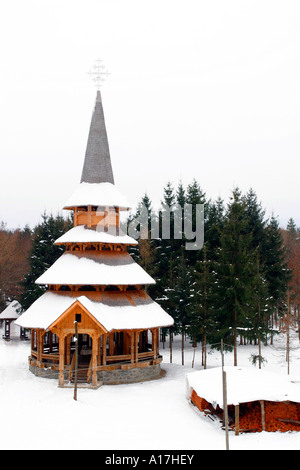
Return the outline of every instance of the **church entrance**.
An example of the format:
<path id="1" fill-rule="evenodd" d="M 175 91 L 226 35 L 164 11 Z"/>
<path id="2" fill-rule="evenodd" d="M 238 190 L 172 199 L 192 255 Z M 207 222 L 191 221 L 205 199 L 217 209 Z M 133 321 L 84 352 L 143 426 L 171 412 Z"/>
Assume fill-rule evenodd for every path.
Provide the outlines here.
<path id="1" fill-rule="evenodd" d="M 78 383 L 87 383 L 89 380 L 89 372 L 92 356 L 92 338 L 87 334 L 78 334 L 78 366 L 77 377 Z M 72 341 L 72 346 L 73 351 L 71 371 L 71 382 L 75 383 L 74 382 L 75 378 L 75 342 Z M 75 338 L 73 336 L 73 341 Z"/>
<path id="2" fill-rule="evenodd" d="M 78 369 L 80 369 L 81 373 L 82 377 L 83 376 L 87 375 L 92 356 L 92 338 L 87 334 L 78 334 Z"/>
<path id="3" fill-rule="evenodd" d="M 86 362 L 87 358 L 90 361 L 92 354 L 92 338 L 87 334 L 78 334 L 78 358 L 79 362 Z"/>

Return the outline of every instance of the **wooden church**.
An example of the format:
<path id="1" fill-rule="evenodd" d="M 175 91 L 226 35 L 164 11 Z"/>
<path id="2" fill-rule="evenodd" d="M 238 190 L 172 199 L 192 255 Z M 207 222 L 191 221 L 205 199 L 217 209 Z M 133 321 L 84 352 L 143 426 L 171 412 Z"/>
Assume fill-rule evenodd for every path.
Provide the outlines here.
<path id="1" fill-rule="evenodd" d="M 47 286 L 47 291 L 24 312 L 15 323 L 21 327 L 31 330 L 31 353 L 29 357 L 29 368 L 35 375 L 57 379 L 61 387 L 71 382 L 75 365 L 75 323 L 78 331 L 78 378 L 96 388 L 100 384 L 128 383 L 147 380 L 159 377 L 162 358 L 159 353 L 159 328 L 173 325 L 173 319 L 145 292 L 145 286 L 156 282 L 133 260 L 127 250 L 128 245 L 136 245 L 137 241 L 122 232 L 120 226 L 120 212 L 130 210 L 129 204 L 115 187 L 100 91 L 98 91 L 92 116 L 81 180 L 77 188 L 63 208 L 73 211 L 74 227 L 54 242 L 65 247 L 65 252 L 35 283 Z"/>

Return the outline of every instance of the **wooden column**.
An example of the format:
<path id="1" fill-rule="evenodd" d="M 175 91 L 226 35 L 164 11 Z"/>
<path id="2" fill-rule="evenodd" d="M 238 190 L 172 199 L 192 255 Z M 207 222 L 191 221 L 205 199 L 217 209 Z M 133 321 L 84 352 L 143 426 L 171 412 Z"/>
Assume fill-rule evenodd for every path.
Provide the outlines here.
<path id="1" fill-rule="evenodd" d="M 131 363 L 134 363 L 135 357 L 135 333 L 132 329 L 131 334 L 131 344 L 130 348 L 131 358 Z"/>
<path id="2" fill-rule="evenodd" d="M 92 207 L 90 206 L 88 206 L 87 219 L 87 227 L 91 227 L 92 225 Z"/>
<path id="3" fill-rule="evenodd" d="M 69 334 L 66 339 L 66 351 L 65 355 L 66 359 L 66 364 L 71 364 L 71 341 L 73 334 Z"/>
<path id="4" fill-rule="evenodd" d="M 97 386 L 97 362 L 98 350 L 98 346 L 99 336 L 93 335 L 92 338 L 92 384 L 93 386 Z"/>
<path id="5" fill-rule="evenodd" d="M 119 235 L 120 219 L 120 209 L 118 206 L 116 209 L 116 235 Z"/>
<path id="6" fill-rule="evenodd" d="M 75 228 L 78 224 L 77 220 L 78 218 L 78 209 L 76 206 L 74 209 L 74 216 L 73 218 L 74 222 L 74 226 Z"/>
<path id="7" fill-rule="evenodd" d="M 102 365 L 106 365 L 106 352 L 107 338 L 107 334 L 105 334 L 103 335 L 102 352 Z"/>
<path id="8" fill-rule="evenodd" d="M 53 335 L 51 331 L 49 333 L 49 352 L 52 353 L 53 347 Z"/>
<path id="9" fill-rule="evenodd" d="M 134 347 L 134 362 L 137 363 L 138 361 L 138 349 L 139 337 L 140 331 L 138 330 L 134 332 L 135 336 Z"/>
<path id="10" fill-rule="evenodd" d="M 158 330 L 156 327 L 155 329 L 151 329 L 152 337 L 152 350 L 154 353 L 154 359 L 157 359 L 158 353 Z"/>
<path id="11" fill-rule="evenodd" d="M 158 328 L 154 329 L 154 336 L 153 340 L 154 346 L 154 359 L 157 359 L 158 353 L 158 329 L 156 329 Z"/>
<path id="12" fill-rule="evenodd" d="M 34 348 L 34 344 L 35 340 L 34 342 L 35 336 L 35 330 L 32 329 L 31 332 L 31 349 L 33 352 Z"/>
<path id="13" fill-rule="evenodd" d="M 239 405 L 235 405 L 235 435 L 239 435 Z"/>
<path id="14" fill-rule="evenodd" d="M 110 333 L 112 334 L 109 334 L 109 354 L 110 356 L 114 355 L 114 333 Z"/>
<path id="15" fill-rule="evenodd" d="M 101 355 L 102 357 L 101 350 L 101 342 L 103 338 L 103 335 L 100 335 L 98 339 L 97 345 L 98 344 L 97 361 L 97 366 L 101 365 Z"/>
<path id="16" fill-rule="evenodd" d="M 64 385 L 64 366 L 65 346 L 65 334 L 64 336 L 61 332 L 58 336 L 59 340 L 59 386 L 63 387 Z"/>
<path id="17" fill-rule="evenodd" d="M 44 348 L 43 342 L 44 338 L 44 334 L 42 330 L 37 330 L 37 360 L 40 362 L 42 362 L 42 356 Z"/>

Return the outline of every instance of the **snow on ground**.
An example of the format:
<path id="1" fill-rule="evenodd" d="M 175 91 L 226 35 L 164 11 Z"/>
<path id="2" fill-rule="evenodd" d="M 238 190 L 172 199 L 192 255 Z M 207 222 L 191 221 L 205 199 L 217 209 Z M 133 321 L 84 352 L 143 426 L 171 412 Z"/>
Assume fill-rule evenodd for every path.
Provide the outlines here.
<path id="1" fill-rule="evenodd" d="M 57 387 L 57 381 L 35 377 L 29 372 L 27 358 L 30 352 L 30 341 L 24 342 L 19 341 L 19 328 L 12 324 L 12 340 L 7 343 L 2 338 L 3 329 L 0 328 L 0 397 L 1 403 L 0 420 L 0 449 L 5 450 L 28 449 L 33 450 L 86 449 L 111 450 L 225 450 L 225 434 L 218 422 L 212 422 L 189 403 L 186 397 L 186 374 L 202 369 L 200 347 L 196 351 L 195 367 L 191 368 L 193 349 L 186 341 L 185 366 L 181 365 L 180 337 L 175 339 L 173 353 L 173 363 L 169 363 L 169 350 L 167 345 L 160 350 L 164 357 L 163 367 L 167 373 L 162 379 L 136 384 L 108 386 L 102 386 L 98 390 L 78 389 L 78 401 L 73 401 L 73 389 Z M 237 436 L 229 432 L 229 449 L 234 450 L 295 450 L 300 448 L 300 432 L 244 434 Z M 263 347 L 263 355 L 267 360 L 263 369 L 276 373 L 279 380 L 287 375 L 287 364 L 285 360 L 285 335 L 274 340 L 274 346 Z M 297 335 L 293 332 L 290 368 L 290 378 L 298 382 L 300 398 L 300 345 Z M 238 366 L 254 367 L 249 360 L 251 353 L 257 353 L 257 347 L 248 345 L 238 347 Z M 214 351 L 208 355 L 208 368 L 219 367 L 221 363 L 220 352 Z M 233 366 L 233 353 L 225 353 L 225 366 Z"/>

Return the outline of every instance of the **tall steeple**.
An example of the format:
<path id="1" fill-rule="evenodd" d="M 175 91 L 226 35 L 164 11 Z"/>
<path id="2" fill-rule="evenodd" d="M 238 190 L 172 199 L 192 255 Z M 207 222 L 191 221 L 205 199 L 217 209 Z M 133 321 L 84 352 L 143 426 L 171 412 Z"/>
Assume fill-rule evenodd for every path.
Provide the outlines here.
<path id="1" fill-rule="evenodd" d="M 31 355 L 29 359 L 30 370 L 35 374 L 50 378 L 57 377 L 61 388 L 72 379 L 74 353 L 71 339 L 77 332 L 79 340 L 76 354 L 78 365 L 86 370 L 85 385 L 96 388 L 101 384 L 130 383 L 159 378 L 162 358 L 159 354 L 159 328 L 172 326 L 174 322 L 171 316 L 149 297 L 144 286 L 156 283 L 133 258 L 128 251 L 128 246 L 137 245 L 137 241 L 122 232 L 120 225 L 120 211 L 127 211 L 130 206 L 114 184 L 100 92 L 98 91 L 90 128 L 81 182 L 64 207 L 73 211 L 74 227 L 54 243 L 65 246 L 65 251 L 35 282 L 48 286 L 48 290 L 41 295 L 17 321 L 18 326 L 31 330 Z M 98 61 L 95 71 L 97 81 L 103 78 L 102 63 Z M 52 350 L 53 334 L 58 338 L 58 352 L 54 354 Z"/>
<path id="2" fill-rule="evenodd" d="M 108 141 L 100 90 L 98 90 L 94 110 L 92 116 L 84 162 L 81 179 L 81 183 L 109 183 L 114 184 L 114 178 L 112 168 Z"/>

